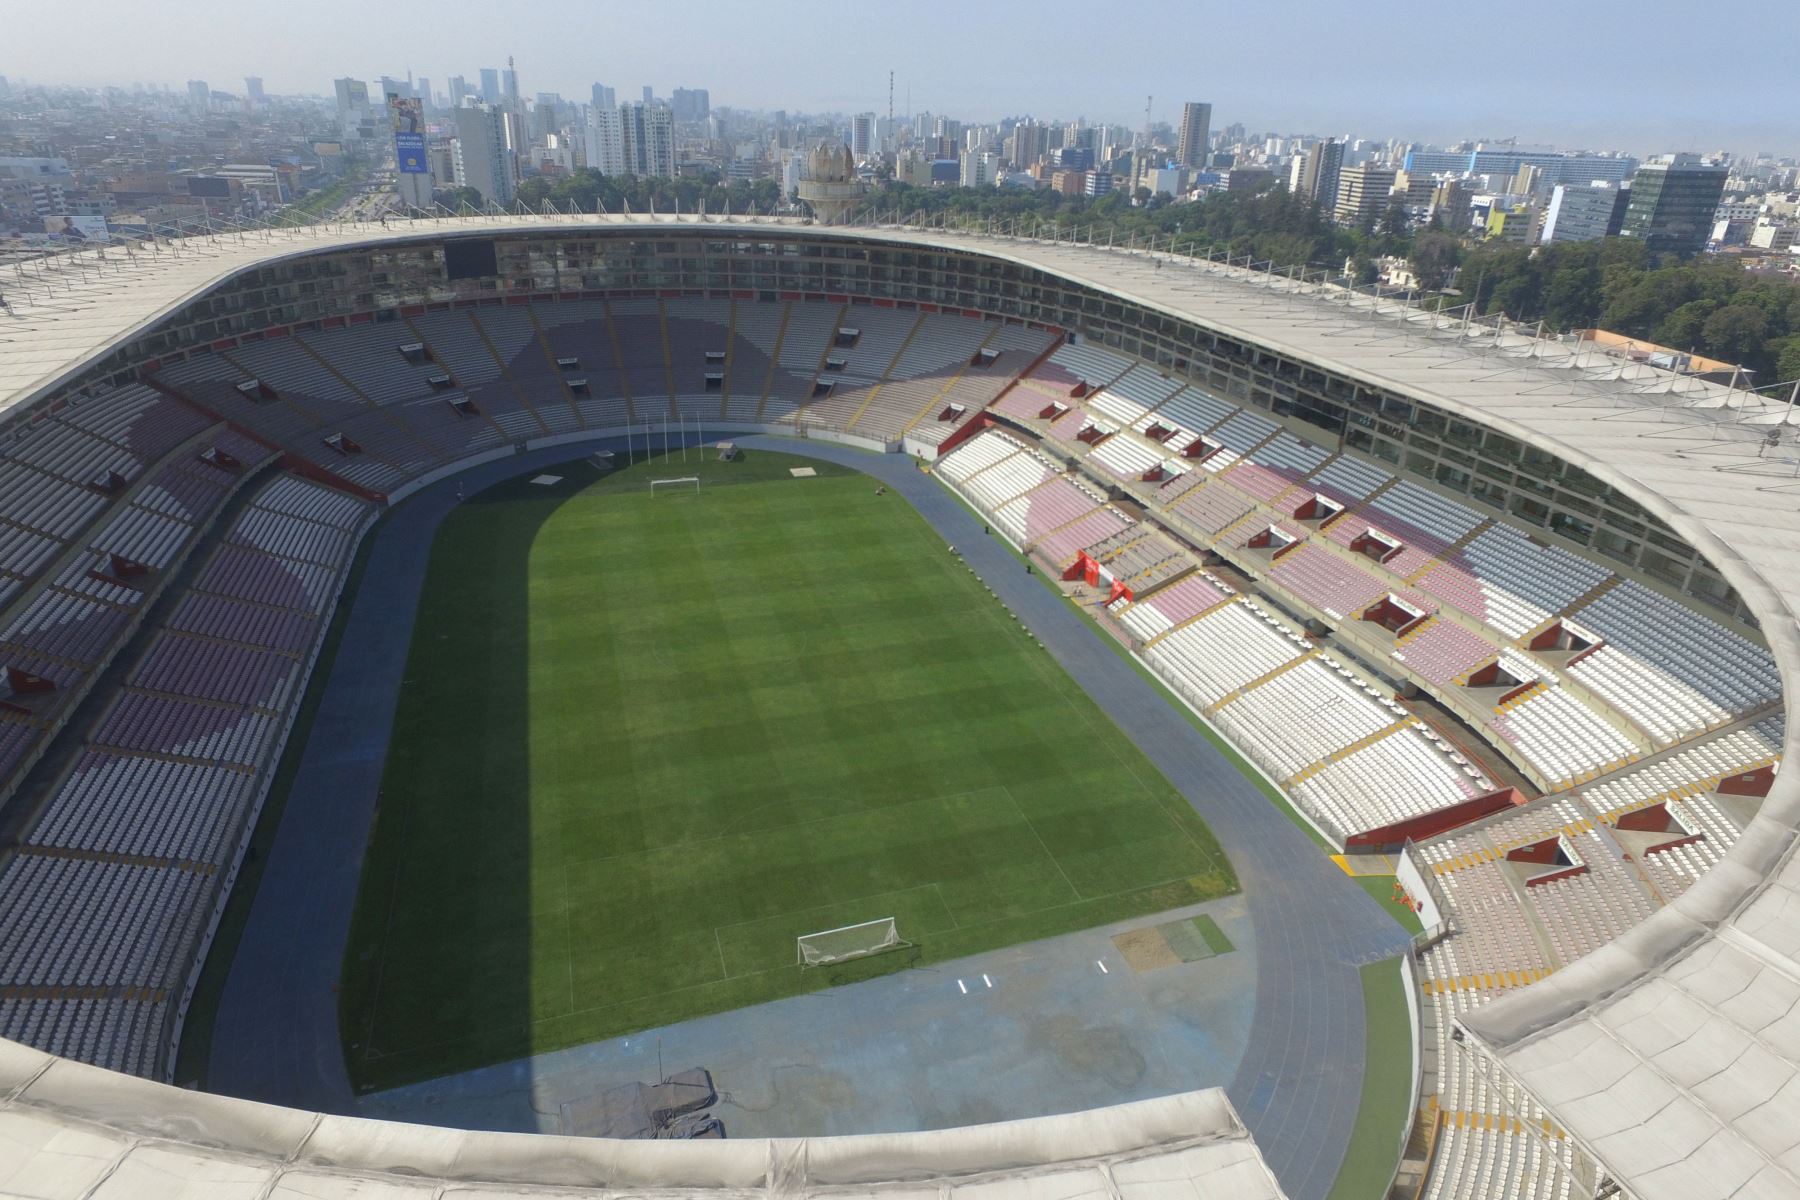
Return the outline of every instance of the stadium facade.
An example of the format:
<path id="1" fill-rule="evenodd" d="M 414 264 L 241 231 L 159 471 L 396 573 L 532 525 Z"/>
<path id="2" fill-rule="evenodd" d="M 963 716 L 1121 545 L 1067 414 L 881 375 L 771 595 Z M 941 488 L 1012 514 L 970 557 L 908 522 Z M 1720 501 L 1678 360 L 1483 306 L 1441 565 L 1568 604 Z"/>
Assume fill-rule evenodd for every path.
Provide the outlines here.
<path id="1" fill-rule="evenodd" d="M 1351 292 L 1329 282 L 1123 250 L 901 228 L 827 229 L 773 221 L 551 217 L 451 220 L 239 234 L 16 268 L 0 323 L 0 402 L 9 447 L 23 445 L 46 419 L 102 411 L 151 382 L 176 393 L 184 364 L 290 333 L 388 326 L 387 355 L 413 340 L 403 322 L 439 309 L 557 299 L 851 304 L 1021 322 L 1124 356 L 1276 424 L 1308 447 L 1382 466 L 1401 482 L 1532 534 L 1765 649 L 1785 680 L 1800 666 L 1791 607 L 1800 519 L 1792 482 L 1799 467 L 1783 405 L 1516 328 L 1417 311 L 1408 299 Z M 1794 1151 L 1800 958 L 1788 901 L 1800 787 L 1767 767 L 1762 803 L 1746 815 L 1724 860 L 1621 935 L 1542 979 L 1480 985 L 1502 996 L 1472 1011 L 1451 1008 L 1440 1045 L 1504 1098 L 1530 1154 L 1551 1157 L 1568 1195 L 1618 1188 L 1638 1198 L 1800 1194 Z M 1086 1170 L 1120 1197 L 1182 1179 L 1208 1195 L 1276 1195 L 1220 1097 L 1171 1098 L 1173 1118 L 1103 1109 L 1038 1125 L 905 1136 L 896 1143 L 740 1143 L 729 1150 L 558 1143 L 357 1122 L 178 1092 L 8 1044 L 0 1061 L 0 1116 L 14 1127 L 11 1175 L 47 1195 L 86 1195 L 104 1177 L 133 1195 L 250 1193 L 285 1174 L 316 1171 L 342 1191 L 360 1177 L 470 1181 L 468 1195 L 512 1194 L 531 1185 L 743 1192 L 957 1187 L 1014 1171 L 1026 1182 Z M 230 474 L 279 461 L 297 480 L 280 496 L 258 492 L 251 509 L 335 514 L 339 563 L 380 506 L 470 463 L 651 424 L 628 405 L 621 423 L 601 429 L 570 399 L 578 429 L 432 446 L 359 482 L 335 463 L 368 440 L 316 424 L 284 441 L 276 426 L 229 418 L 175 439 Z M 17 715 L 8 790 L 55 737 L 39 688 L 78 673 L 16 654 L 8 669 Z M 934 419 L 871 435 L 820 425 L 807 433 L 927 454 L 969 443 L 986 416 L 947 408 Z M 173 977 L 192 978 L 236 866 L 228 846 L 216 881 L 186 899 L 200 914 L 169 948 Z M 53 546 L 40 559 L 112 588 L 180 565 L 121 541 L 100 567 Z M 1646 737 L 1629 758 L 1649 769 L 1686 744 L 1776 711 L 1756 696 L 1703 730 Z M 185 1001 L 178 986 L 154 1013 L 163 1033 L 133 1069 L 166 1076 Z M 216 416 L 280 393 L 242 370 L 234 382 L 213 378 Z M 1532 626 L 1564 668 L 1592 647 L 1579 623 Z M 1435 931 L 1476 954 L 1482 910 L 1471 906 Z M 1548 752 L 1532 779 L 1551 794 L 1605 775 L 1593 768 L 1557 775 Z M 1378 561 L 1407 548 L 1373 524 L 1346 549 Z M 105 467 L 88 492 L 152 507 L 123 475 Z M 1174 446 L 1155 418 L 1093 435 Z M 762 410 L 714 426 L 801 431 L 803 417 L 764 422 Z M 1500 1195 L 1505 1169 L 1441 1194 Z M 1224 447 L 1202 433 L 1169 457 L 1211 458 Z M 315 583 L 316 610 L 328 613 L 341 576 Z M 198 525 L 224 510 L 223 494 L 188 510 Z M 1556 679 L 1510 677 L 1513 700 Z M 43 585 L 21 569 L 7 603 Z M 1094 381 L 1076 372 L 1067 399 L 1084 400 Z M 1463 545 L 1461 534 L 1426 556 L 1429 566 Z M 1165 480 L 1155 464 L 1120 489 Z M 303 481 L 361 507 L 297 491 Z M 1133 1178 L 1120 1162 L 1164 1160 Z M 1611 719 L 1654 731 L 1654 716 Z M 1577 838 L 1578 820 L 1542 841 Z M 1444 1131 L 1443 1168 L 1459 1135 Z"/>

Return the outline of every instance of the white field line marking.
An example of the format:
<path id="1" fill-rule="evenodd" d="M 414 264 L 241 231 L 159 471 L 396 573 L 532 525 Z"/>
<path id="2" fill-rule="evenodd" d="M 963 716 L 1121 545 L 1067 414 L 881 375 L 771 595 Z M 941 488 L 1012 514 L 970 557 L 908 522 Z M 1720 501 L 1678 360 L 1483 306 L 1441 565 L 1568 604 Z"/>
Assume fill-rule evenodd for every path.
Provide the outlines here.
<path id="1" fill-rule="evenodd" d="M 1095 960 L 1097 966 L 1102 974 L 1110 974 L 1110 972 L 1103 960 Z"/>
<path id="2" fill-rule="evenodd" d="M 983 973 L 982 978 L 985 985 L 990 989 L 994 986 L 991 978 L 987 973 Z"/>
<path id="3" fill-rule="evenodd" d="M 962 994 L 967 995 L 969 990 L 963 980 L 959 979 L 956 982 Z"/>

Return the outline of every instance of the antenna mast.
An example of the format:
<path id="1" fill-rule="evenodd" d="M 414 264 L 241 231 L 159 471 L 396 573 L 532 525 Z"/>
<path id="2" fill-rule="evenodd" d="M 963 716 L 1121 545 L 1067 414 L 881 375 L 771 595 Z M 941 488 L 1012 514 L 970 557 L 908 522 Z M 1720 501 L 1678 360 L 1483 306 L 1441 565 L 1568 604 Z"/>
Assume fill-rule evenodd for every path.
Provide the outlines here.
<path id="1" fill-rule="evenodd" d="M 1141 185 L 1144 163 L 1149 151 L 1151 140 L 1151 117 L 1154 94 L 1147 96 L 1144 112 L 1144 122 L 1139 144 L 1133 156 L 1133 175 L 1130 198 L 1135 202 L 1135 191 Z"/>

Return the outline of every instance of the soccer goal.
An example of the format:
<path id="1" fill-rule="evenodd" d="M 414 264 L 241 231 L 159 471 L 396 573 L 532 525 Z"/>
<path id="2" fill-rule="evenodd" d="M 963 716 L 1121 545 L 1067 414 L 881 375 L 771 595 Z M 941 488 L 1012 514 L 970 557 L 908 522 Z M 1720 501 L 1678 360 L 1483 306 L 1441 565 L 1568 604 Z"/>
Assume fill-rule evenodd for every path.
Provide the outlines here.
<path id="1" fill-rule="evenodd" d="M 798 962 L 803 967 L 823 966 L 869 956 L 911 945 L 899 936 L 895 918 L 889 917 L 827 930 L 800 935 L 797 939 Z"/>
<path id="2" fill-rule="evenodd" d="M 685 477 L 662 479 L 654 479 L 650 481 L 651 495 L 656 496 L 659 489 L 671 489 L 684 494 L 690 491 L 695 494 L 699 494 L 701 483 L 700 477 L 692 476 Z"/>

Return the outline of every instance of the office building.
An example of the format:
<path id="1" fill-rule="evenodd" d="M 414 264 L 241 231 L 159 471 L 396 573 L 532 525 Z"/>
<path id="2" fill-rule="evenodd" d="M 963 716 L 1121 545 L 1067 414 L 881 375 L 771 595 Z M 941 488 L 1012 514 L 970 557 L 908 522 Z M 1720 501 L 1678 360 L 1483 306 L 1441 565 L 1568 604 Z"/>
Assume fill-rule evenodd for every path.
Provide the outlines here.
<path id="1" fill-rule="evenodd" d="M 1587 186 L 1559 184 L 1552 191 L 1540 237 L 1541 244 L 1593 241 L 1608 236 L 1616 203 L 1621 190 L 1609 184 L 1597 183 Z"/>
<path id="2" fill-rule="evenodd" d="M 1208 164 L 1211 108 L 1210 103 L 1188 102 L 1184 106 L 1179 130 L 1177 156 L 1179 163 L 1191 171 L 1199 171 Z"/>
<path id="3" fill-rule="evenodd" d="M 998 173 L 998 159 L 996 155 L 985 150 L 971 149 L 965 151 L 961 157 L 959 181 L 962 187 L 994 187 Z"/>
<path id="4" fill-rule="evenodd" d="M 671 109 L 674 121 L 695 122 L 705 121 L 710 114 L 710 101 L 707 89 L 692 89 L 677 87 L 672 94 Z"/>
<path id="5" fill-rule="evenodd" d="M 1713 223 L 1713 215 L 1722 194 L 1728 170 L 1723 164 L 1712 164 L 1693 154 L 1672 154 L 1659 157 L 1641 166 L 1634 176 L 1620 234 L 1644 241 L 1652 254 L 1688 256 L 1703 250 Z"/>
<path id="6" fill-rule="evenodd" d="M 1227 191 L 1256 192 L 1268 186 L 1274 179 L 1274 172 L 1266 167 L 1258 166 L 1240 167 L 1234 166 L 1224 174 L 1224 182 Z"/>
<path id="7" fill-rule="evenodd" d="M 1414 150 L 1406 154 L 1403 167 L 1410 172 L 1426 175 L 1484 175 L 1497 177 L 1496 183 L 1516 176 L 1523 165 L 1540 167 L 1540 181 L 1546 186 L 1562 183 L 1584 184 L 1597 180 L 1620 182 L 1628 178 L 1637 167 L 1637 160 L 1628 156 L 1487 150 L 1445 152 Z"/>
<path id="8" fill-rule="evenodd" d="M 1797 230 L 1795 224 L 1761 220 L 1749 232 L 1747 243 L 1755 248 L 1773 251 L 1791 250 L 1795 246 Z"/>
<path id="9" fill-rule="evenodd" d="M 1333 216 L 1338 223 L 1355 228 L 1373 228 L 1387 209 L 1396 181 L 1397 172 L 1392 168 L 1367 163 L 1342 169 L 1340 173 Z"/>
<path id="10" fill-rule="evenodd" d="M 1092 197 L 1097 197 L 1110 194 L 1114 186 L 1114 175 L 1109 171 L 1099 170 L 1085 171 L 1085 195 Z"/>
<path id="11" fill-rule="evenodd" d="M 449 103 L 452 109 L 463 107 L 465 99 L 471 94 L 464 77 L 460 75 L 449 77 L 447 86 Z"/>
<path id="12" fill-rule="evenodd" d="M 208 85 L 205 81 L 191 80 L 187 82 L 188 105 L 195 116 L 204 117 L 210 109 L 210 90 Z"/>
<path id="13" fill-rule="evenodd" d="M 340 139 L 353 146 L 364 147 L 388 130 L 388 122 L 384 107 L 371 105 L 367 82 L 347 77 L 334 81 Z"/>
<path id="14" fill-rule="evenodd" d="M 1297 195 L 1311 199 L 1328 213 L 1335 209 L 1339 185 L 1344 145 L 1334 139 L 1327 139 L 1314 144 L 1295 160 L 1290 177 L 1290 189 Z"/>
<path id="15" fill-rule="evenodd" d="M 1455 233 L 1466 232 L 1470 226 L 1472 213 L 1472 196 L 1470 190 L 1464 182 L 1458 179 L 1444 179 L 1436 182 L 1433 187 L 1426 217 L 1427 222 L 1435 221 L 1443 230 Z"/>
<path id="16" fill-rule="evenodd" d="M 850 144 L 852 156 L 859 162 L 866 160 L 873 154 L 876 122 L 876 117 L 873 112 L 859 113 L 852 117 Z"/>
<path id="17" fill-rule="evenodd" d="M 613 110 L 617 108 L 614 88 L 596 82 L 592 84 L 591 93 L 591 103 L 594 108 Z"/>
<path id="18" fill-rule="evenodd" d="M 498 70 L 493 68 L 480 68 L 480 92 L 482 101 L 490 105 L 498 105 L 502 98 L 500 89 L 499 74 Z"/>
<path id="19" fill-rule="evenodd" d="M 498 107 L 484 103 L 458 109 L 456 113 L 456 140 L 457 174 L 459 185 L 475 189 L 487 201 L 503 206 L 511 204 L 516 191 L 516 175 L 515 160 L 503 113 Z"/>
<path id="20" fill-rule="evenodd" d="M 519 114 L 523 113 L 523 101 L 520 93 L 517 73 L 509 60 L 509 66 L 501 72 L 501 103 L 510 113 Z"/>
<path id="21" fill-rule="evenodd" d="M 266 105 L 267 101 L 261 77 L 250 76 L 245 78 L 245 101 L 247 108 L 256 109 Z"/>
<path id="22" fill-rule="evenodd" d="M 558 93 L 537 93 L 531 113 L 530 127 L 533 141 L 545 141 L 561 131 L 563 124 L 563 103 Z"/>
<path id="23" fill-rule="evenodd" d="M 1505 244 L 1518 245 L 1530 245 L 1535 241 L 1538 213 L 1532 205 L 1525 205 L 1512 209 L 1505 209 L 1496 204 L 1490 208 L 1485 223 L 1485 234 L 1488 239 Z"/>
<path id="24" fill-rule="evenodd" d="M 1008 159 L 1015 169 L 1024 170 L 1037 162 L 1049 151 L 1049 128 L 1031 121 L 1017 123 L 1008 141 Z"/>

